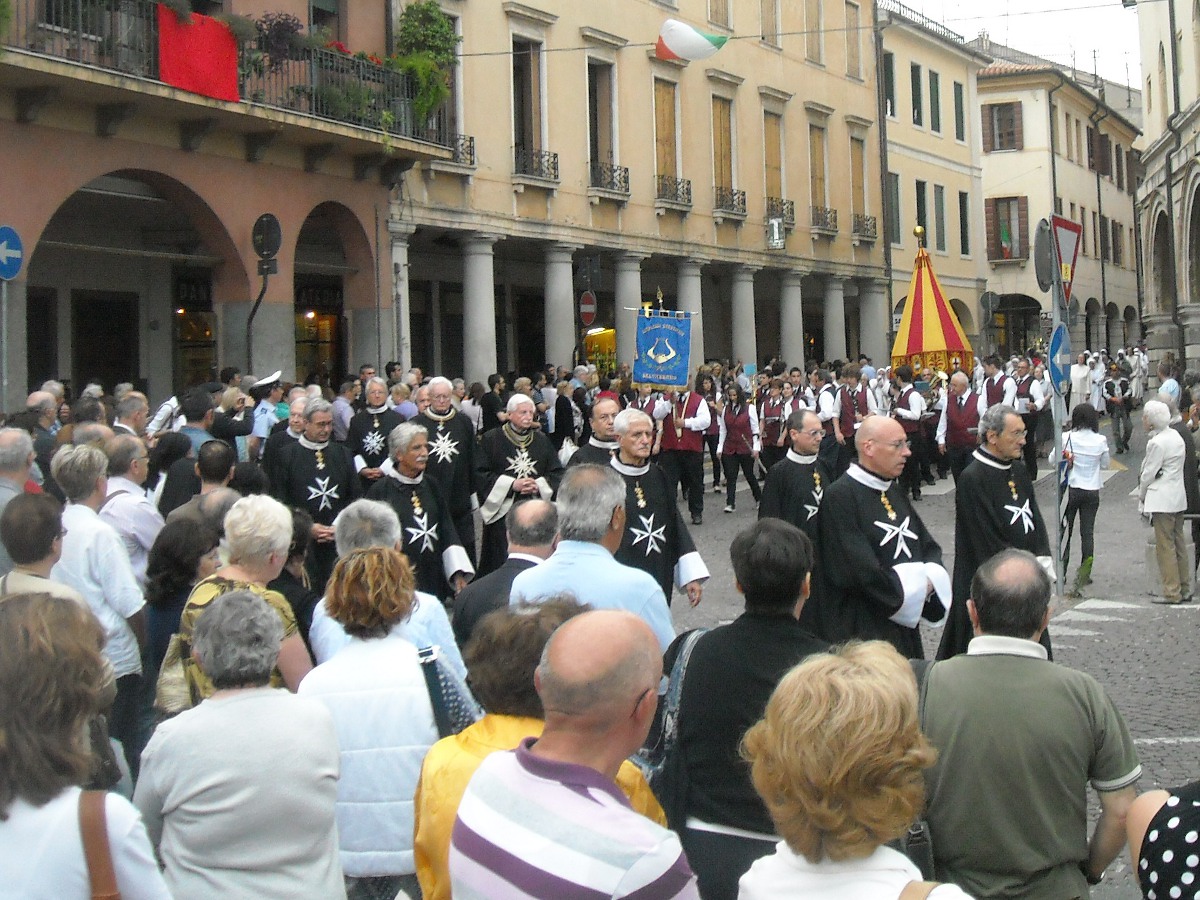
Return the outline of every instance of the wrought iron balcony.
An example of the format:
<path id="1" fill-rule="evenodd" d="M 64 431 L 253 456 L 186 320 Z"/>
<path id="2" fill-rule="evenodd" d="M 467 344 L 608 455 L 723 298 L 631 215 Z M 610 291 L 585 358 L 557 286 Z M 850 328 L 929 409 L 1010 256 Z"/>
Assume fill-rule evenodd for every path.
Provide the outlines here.
<path id="1" fill-rule="evenodd" d="M 628 196 L 630 192 L 629 183 L 629 167 L 606 163 L 592 163 L 590 170 L 590 187 L 621 194 Z"/>
<path id="2" fill-rule="evenodd" d="M 458 164 L 468 166 L 476 166 L 475 138 L 469 135 L 455 134 L 450 137 L 450 146 L 453 154 L 452 161 Z"/>
<path id="3" fill-rule="evenodd" d="M 514 173 L 555 182 L 559 181 L 559 156 L 555 152 L 522 147 L 517 147 L 514 156 Z"/>
<path id="4" fill-rule="evenodd" d="M 811 224 L 813 229 L 830 232 L 836 232 L 838 229 L 838 214 L 836 209 L 823 207 L 813 206 L 811 209 Z"/>
<path id="5" fill-rule="evenodd" d="M 296 47 L 289 50 L 285 59 L 273 58 L 253 41 L 238 46 L 237 73 L 240 103 L 257 108 L 272 108 L 445 146 L 454 146 L 448 118 L 435 114 L 419 122 L 413 108 L 417 92 L 415 83 L 406 75 L 378 63 L 332 49 Z M 0 34 L 0 43 L 37 55 L 55 58 L 160 82 L 159 35 L 157 4 L 148 0 L 13 0 L 13 15 L 6 33 Z"/>
<path id="6" fill-rule="evenodd" d="M 670 175 L 657 175 L 656 180 L 656 199 L 688 207 L 692 206 L 692 184 L 690 179 L 685 179 Z"/>
<path id="7" fill-rule="evenodd" d="M 875 216 L 863 214 L 853 214 L 852 231 L 854 237 L 864 240 L 873 241 L 877 239 L 877 220 Z"/>
<path id="8" fill-rule="evenodd" d="M 745 191 L 719 186 L 714 186 L 714 212 L 731 214 L 739 216 L 746 216 L 746 196 Z"/>
<path id="9" fill-rule="evenodd" d="M 768 219 L 775 218 L 782 218 L 785 226 L 792 229 L 795 225 L 795 205 L 794 201 L 781 198 L 769 197 L 766 200 L 766 215 Z"/>

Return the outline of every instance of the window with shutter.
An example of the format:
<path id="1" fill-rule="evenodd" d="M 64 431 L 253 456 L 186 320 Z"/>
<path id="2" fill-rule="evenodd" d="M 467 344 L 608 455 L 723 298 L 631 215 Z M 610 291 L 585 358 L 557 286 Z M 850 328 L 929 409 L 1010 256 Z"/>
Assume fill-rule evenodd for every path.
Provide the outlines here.
<path id="1" fill-rule="evenodd" d="M 851 158 L 850 162 L 852 181 L 852 215 L 866 214 L 865 185 L 865 140 L 858 138 L 850 138 Z"/>
<path id="2" fill-rule="evenodd" d="M 993 104 L 986 104 L 981 107 L 981 127 L 983 150 L 986 152 L 991 152 L 995 149 L 994 122 Z"/>
<path id="3" fill-rule="evenodd" d="M 728 190 L 733 189 L 732 132 L 732 118 L 731 113 L 732 101 L 724 97 L 712 96 L 712 107 L 714 186 Z"/>
<path id="4" fill-rule="evenodd" d="M 941 133 L 940 82 L 940 74 L 930 71 L 929 76 L 929 108 L 930 130 L 935 133 Z"/>
<path id="5" fill-rule="evenodd" d="M 894 54 L 885 52 L 883 56 L 883 75 L 885 108 L 886 114 L 890 117 L 894 117 L 896 113 L 895 66 Z"/>
<path id="6" fill-rule="evenodd" d="M 955 139 L 958 141 L 966 141 L 966 131 L 965 124 L 966 120 L 965 109 L 965 89 L 963 84 L 955 81 L 953 86 L 954 104 L 955 126 Z"/>
<path id="7" fill-rule="evenodd" d="M 764 112 L 764 160 L 766 197 L 783 199 L 782 174 L 782 117 L 776 113 Z"/>
<path id="8" fill-rule="evenodd" d="M 846 53 L 846 72 L 848 76 L 856 78 L 861 77 L 861 48 L 860 11 L 858 3 L 846 2 L 845 7 Z"/>
<path id="9" fill-rule="evenodd" d="M 922 71 L 922 66 L 912 63 L 910 67 L 910 76 L 912 111 L 912 123 L 916 126 L 923 126 L 924 122 Z"/>
<path id="10" fill-rule="evenodd" d="M 960 234 L 960 255 L 967 256 L 971 253 L 970 230 L 970 208 L 969 193 L 959 191 L 958 196 L 959 226 Z"/>
<path id="11" fill-rule="evenodd" d="M 945 252 L 947 247 L 946 234 L 945 188 L 941 185 L 934 185 L 933 189 L 934 219 L 934 244 L 936 251 Z"/>
<path id="12" fill-rule="evenodd" d="M 811 205 L 818 208 L 824 208 L 828 207 L 826 184 L 826 133 L 824 128 L 810 123 L 809 129 L 810 145 L 810 183 Z"/>
<path id="13" fill-rule="evenodd" d="M 822 0 L 805 0 L 805 36 L 806 58 L 811 61 L 819 63 L 823 62 L 822 19 Z"/>
<path id="14" fill-rule="evenodd" d="M 655 112 L 656 175 L 678 176 L 677 130 L 676 121 L 676 96 L 677 86 L 672 82 L 662 79 L 654 79 Z"/>
<path id="15" fill-rule="evenodd" d="M 990 207 L 988 219 L 989 260 L 1028 259 L 1028 250 L 1026 224 L 1028 214 L 1026 197 L 1006 197 L 987 201 Z"/>
<path id="16" fill-rule="evenodd" d="M 779 46 L 779 0 L 760 0 L 761 37 L 764 42 L 773 46 Z"/>
<path id="17" fill-rule="evenodd" d="M 1023 146 L 1020 103 L 1004 103 L 985 106 L 985 138 L 987 134 L 988 119 L 990 119 L 991 143 L 991 151 L 1020 150 Z"/>

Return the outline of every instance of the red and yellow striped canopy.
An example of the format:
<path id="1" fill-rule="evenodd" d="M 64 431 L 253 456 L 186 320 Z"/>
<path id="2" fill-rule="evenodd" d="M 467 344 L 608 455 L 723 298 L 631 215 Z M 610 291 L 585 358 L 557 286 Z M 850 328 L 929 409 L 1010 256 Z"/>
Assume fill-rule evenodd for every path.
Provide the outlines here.
<path id="1" fill-rule="evenodd" d="M 923 366 L 949 373 L 959 367 L 970 374 L 974 365 L 974 354 L 960 322 L 943 293 L 926 250 L 922 247 L 918 251 L 906 303 L 891 355 L 893 367 L 905 364 L 911 365 L 918 373 Z"/>

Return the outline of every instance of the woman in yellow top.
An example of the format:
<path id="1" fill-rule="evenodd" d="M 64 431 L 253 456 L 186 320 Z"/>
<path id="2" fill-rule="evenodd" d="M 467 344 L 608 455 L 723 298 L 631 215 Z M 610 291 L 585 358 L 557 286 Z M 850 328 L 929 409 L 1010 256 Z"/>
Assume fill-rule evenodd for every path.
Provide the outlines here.
<path id="1" fill-rule="evenodd" d="M 228 552 L 228 563 L 193 588 L 182 613 L 179 633 L 185 649 L 182 654 L 193 704 L 213 694 L 212 683 L 190 656 L 191 638 L 196 622 L 210 603 L 217 597 L 234 590 L 248 590 L 262 597 L 278 614 L 283 624 L 284 634 L 278 659 L 270 681 L 272 687 L 284 687 L 293 692 L 312 667 L 312 660 L 300 634 L 291 607 L 282 595 L 266 588 L 267 583 L 277 577 L 286 561 L 292 538 L 292 515 L 284 505 L 266 495 L 254 495 L 238 499 L 224 519 L 225 540 Z"/>
<path id="2" fill-rule="evenodd" d="M 571 599 L 558 599 L 504 608 L 491 613 L 478 624 L 464 654 L 468 668 L 470 687 L 488 714 L 460 733 L 438 741 L 426 754 L 415 797 L 414 854 L 423 900 L 451 900 L 448 856 L 451 834 L 463 792 L 479 764 L 491 753 L 514 749 L 523 738 L 542 734 L 544 712 L 534 686 L 534 674 L 544 647 L 553 631 L 568 619 L 590 608 Z M 666 817 L 638 768 L 626 760 L 618 773 L 617 784 L 630 799 L 632 809 L 665 827 Z"/>

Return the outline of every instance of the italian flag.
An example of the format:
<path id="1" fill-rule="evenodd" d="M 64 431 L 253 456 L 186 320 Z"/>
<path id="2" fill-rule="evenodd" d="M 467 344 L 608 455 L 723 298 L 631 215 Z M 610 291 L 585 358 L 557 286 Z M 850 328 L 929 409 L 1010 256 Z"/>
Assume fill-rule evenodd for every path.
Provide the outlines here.
<path id="1" fill-rule="evenodd" d="M 674 60 L 695 61 L 709 58 L 725 45 L 729 37 L 702 32 L 691 26 L 674 19 L 667 19 L 662 25 L 655 50 L 656 58 L 669 61 Z"/>

